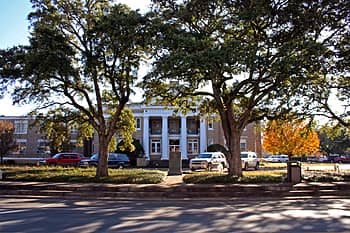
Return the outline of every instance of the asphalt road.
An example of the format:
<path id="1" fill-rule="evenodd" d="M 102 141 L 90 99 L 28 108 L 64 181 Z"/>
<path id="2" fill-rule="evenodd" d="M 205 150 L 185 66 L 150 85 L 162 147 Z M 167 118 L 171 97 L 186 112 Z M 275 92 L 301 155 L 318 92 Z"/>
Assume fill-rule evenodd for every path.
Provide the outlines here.
<path id="1" fill-rule="evenodd" d="M 207 232 L 301 232 L 350 232 L 350 199 L 299 199 L 289 200 L 267 199 L 243 201 L 239 200 L 218 201 L 192 200 L 179 201 L 175 200 L 151 201 L 92 201 L 35 199 L 11 198 L 0 198 L 0 233 L 15 232 L 39 233 L 44 232 L 82 232 L 86 233 L 93 232 L 123 232 L 142 233 L 146 232 L 159 233 L 184 232 L 189 233 L 198 232 L 202 233 Z"/>

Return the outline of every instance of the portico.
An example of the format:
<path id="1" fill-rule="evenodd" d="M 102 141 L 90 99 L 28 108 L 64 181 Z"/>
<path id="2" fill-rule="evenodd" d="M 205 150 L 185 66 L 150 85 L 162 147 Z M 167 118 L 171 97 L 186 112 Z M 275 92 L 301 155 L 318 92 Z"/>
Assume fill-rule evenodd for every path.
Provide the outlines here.
<path id="1" fill-rule="evenodd" d="M 205 118 L 200 119 L 192 112 L 186 115 L 182 114 L 174 114 L 174 110 L 165 109 L 163 108 L 159 109 L 153 106 L 154 107 L 146 107 L 142 113 L 135 114 L 135 117 L 141 117 L 143 126 L 142 131 L 143 145 L 146 158 L 151 159 L 158 158 L 162 160 L 169 160 L 169 152 L 181 152 L 181 158 L 185 160 L 189 159 L 189 155 L 194 156 L 201 152 L 205 151 L 206 147 L 206 135 Z"/>

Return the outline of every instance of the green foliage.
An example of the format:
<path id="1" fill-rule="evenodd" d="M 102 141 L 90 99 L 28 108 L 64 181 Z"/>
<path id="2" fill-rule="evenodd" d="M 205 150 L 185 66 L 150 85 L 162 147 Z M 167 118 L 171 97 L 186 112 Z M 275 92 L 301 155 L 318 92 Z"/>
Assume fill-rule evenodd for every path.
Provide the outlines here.
<path id="1" fill-rule="evenodd" d="M 157 32 L 155 39 L 153 69 L 145 78 L 140 86 L 145 90 L 145 97 L 150 100 L 157 99 L 164 103 L 182 108 L 191 108 L 200 100 L 202 112 L 216 112 L 221 120 L 227 145 L 229 150 L 230 175 L 241 176 L 239 149 L 239 139 L 245 126 L 250 123 L 265 119 L 276 119 L 292 111 L 306 113 L 305 108 L 311 106 L 308 99 L 302 98 L 310 93 L 310 85 L 320 84 L 324 76 L 323 71 L 326 55 L 329 50 L 328 41 L 323 38 L 329 27 L 334 28 L 337 24 L 344 5 L 334 1 L 239 1 L 225 1 L 219 0 L 198 2 L 197 0 L 181 1 L 167 0 L 163 1 L 155 1 L 153 30 Z"/>
<path id="2" fill-rule="evenodd" d="M 119 149 L 123 151 L 127 150 L 131 152 L 135 151 L 135 146 L 133 142 L 134 141 L 132 137 L 134 132 L 136 132 L 135 121 L 135 119 L 131 110 L 129 109 L 124 109 L 121 114 L 116 126 L 118 137 L 119 135 L 123 142 L 122 146 L 118 144 L 116 147 L 114 147 L 112 151 L 118 148 Z"/>
<path id="3" fill-rule="evenodd" d="M 73 147 L 71 142 L 72 136 L 72 131 L 76 132 L 75 138 L 73 138 L 77 140 L 76 146 L 82 146 L 84 140 L 91 139 L 93 135 L 93 129 L 89 122 L 84 115 L 76 111 L 72 111 L 72 109 L 62 108 L 57 109 L 50 109 L 46 114 L 39 113 L 35 115 L 35 120 L 34 125 L 38 125 L 43 138 L 48 140 L 48 144 L 50 148 L 52 153 L 64 151 L 71 151 Z"/>
<path id="4" fill-rule="evenodd" d="M 144 149 L 140 141 L 136 139 L 133 139 L 132 145 L 133 145 L 135 149 L 133 150 L 127 149 L 129 148 L 125 149 L 124 141 L 123 140 L 119 142 L 117 148 L 115 152 L 120 153 L 126 153 L 128 156 L 132 165 L 136 165 L 136 160 L 138 157 L 142 157 L 144 154 Z"/>
<path id="5" fill-rule="evenodd" d="M 133 92 L 132 88 L 137 79 L 137 72 L 141 63 L 145 58 L 148 43 L 145 29 L 146 18 L 124 5 L 116 4 L 108 0 L 93 0 L 89 1 L 81 0 L 31 0 L 33 7 L 33 11 L 28 17 L 31 23 L 30 45 L 15 47 L 0 52 L 0 57 L 2 84 L 14 84 L 12 95 L 15 103 L 34 103 L 38 110 L 49 109 L 64 109 L 68 115 L 72 114 L 77 117 L 75 120 L 83 134 L 81 138 L 91 135 L 91 126 L 98 135 L 100 143 L 100 162 L 96 177 L 108 176 L 107 163 L 107 156 L 108 146 L 113 147 L 112 139 L 116 133 L 125 140 L 127 145 L 131 145 L 133 128 L 126 129 L 132 125 L 130 113 L 122 111 Z M 58 128 L 50 132 L 51 135 L 63 136 L 65 141 L 70 136 L 63 131 L 66 126 L 58 126 L 48 125 L 48 129 Z"/>
<path id="6" fill-rule="evenodd" d="M 320 140 L 321 151 L 327 154 L 346 154 L 350 152 L 350 145 L 349 128 L 345 127 L 340 124 L 326 124 L 321 127 L 318 131 L 318 133 Z"/>

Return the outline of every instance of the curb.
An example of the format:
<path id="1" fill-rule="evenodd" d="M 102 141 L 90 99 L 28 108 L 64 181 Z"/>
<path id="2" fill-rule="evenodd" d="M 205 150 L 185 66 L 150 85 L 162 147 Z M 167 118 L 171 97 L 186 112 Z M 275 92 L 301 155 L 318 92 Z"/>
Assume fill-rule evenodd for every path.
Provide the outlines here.
<path id="1" fill-rule="evenodd" d="M 337 196 L 350 197 L 350 183 L 339 182 L 337 183 L 302 183 L 294 185 L 290 183 L 258 184 L 231 184 L 227 185 L 213 184 L 178 184 L 174 185 L 158 184 L 144 184 L 140 185 L 134 184 L 114 184 L 92 183 L 62 183 L 40 182 L 20 182 L 2 181 L 0 184 L 0 194 L 3 196 L 10 195 L 52 197 L 83 199 L 99 199 L 103 200 L 112 199 L 158 199 L 216 199 L 223 198 L 227 199 L 244 198 L 283 198 L 316 197 Z"/>

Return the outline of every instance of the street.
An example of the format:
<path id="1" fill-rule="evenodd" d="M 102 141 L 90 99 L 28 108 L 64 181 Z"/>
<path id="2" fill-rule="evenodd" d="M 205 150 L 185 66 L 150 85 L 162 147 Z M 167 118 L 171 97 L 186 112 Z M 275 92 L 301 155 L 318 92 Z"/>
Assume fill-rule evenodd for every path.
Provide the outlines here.
<path id="1" fill-rule="evenodd" d="M 279 199 L 223 200 L 215 201 L 195 200 L 130 201 L 94 201 L 72 200 L 36 199 L 8 198 L 0 198 L 0 232 L 26 232 L 30 233 L 51 232 L 133 232 L 137 233 L 150 232 L 154 233 L 165 232 L 284 232 L 350 232 L 350 199 L 322 199 L 318 198 L 306 199 Z"/>

